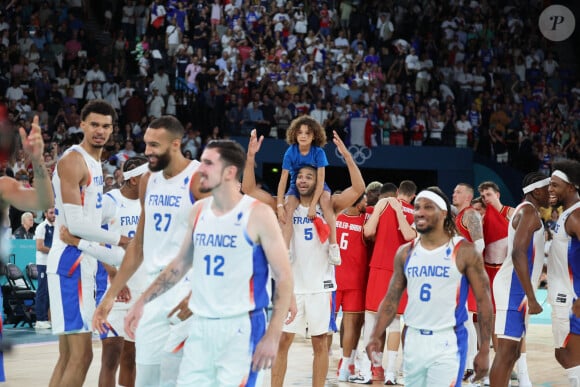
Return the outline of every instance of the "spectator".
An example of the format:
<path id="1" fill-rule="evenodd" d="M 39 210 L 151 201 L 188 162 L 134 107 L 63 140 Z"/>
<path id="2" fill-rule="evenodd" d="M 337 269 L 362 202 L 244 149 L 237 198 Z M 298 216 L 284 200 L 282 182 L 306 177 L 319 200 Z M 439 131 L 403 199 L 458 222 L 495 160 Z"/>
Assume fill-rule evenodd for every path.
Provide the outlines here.
<path id="1" fill-rule="evenodd" d="M 16 239 L 27 239 L 31 240 L 34 239 L 34 215 L 30 212 L 24 212 L 21 216 L 21 225 L 14 231 L 13 236 Z"/>

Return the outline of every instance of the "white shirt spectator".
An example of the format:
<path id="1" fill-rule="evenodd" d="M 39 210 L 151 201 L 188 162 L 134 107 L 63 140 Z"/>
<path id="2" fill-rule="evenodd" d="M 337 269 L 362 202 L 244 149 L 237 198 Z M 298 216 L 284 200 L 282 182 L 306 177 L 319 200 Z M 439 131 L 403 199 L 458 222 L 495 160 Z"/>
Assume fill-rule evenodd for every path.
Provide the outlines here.
<path id="1" fill-rule="evenodd" d="M 486 82 L 486 81 L 485 77 L 481 74 L 476 73 L 472 75 L 473 88 L 472 86 L 474 92 L 482 92 L 484 89 Z"/>
<path id="2" fill-rule="evenodd" d="M 157 72 L 153 75 L 153 80 L 151 84 L 150 85 L 151 90 L 155 89 L 156 87 L 159 91 L 159 95 L 163 96 L 163 97 L 167 96 L 168 92 L 168 88 L 170 85 L 170 80 L 168 76 L 165 72 L 161 73 Z"/>
<path id="3" fill-rule="evenodd" d="M 97 67 L 94 67 L 87 71 L 86 76 L 86 81 L 89 82 L 95 82 L 93 81 L 101 82 L 105 82 L 106 78 L 104 72 Z"/>
<path id="4" fill-rule="evenodd" d="M 547 58 L 543 63 L 543 70 L 547 77 L 552 77 L 554 73 L 558 68 L 559 66 L 557 62 L 551 58 Z"/>
<path id="5" fill-rule="evenodd" d="M 158 118 L 162 116 L 165 105 L 164 99 L 154 91 L 154 95 L 150 96 L 148 100 L 148 116 Z"/>
<path id="6" fill-rule="evenodd" d="M 36 240 L 44 240 L 46 235 L 46 226 L 53 226 L 54 228 L 54 224 L 45 219 L 36 227 L 34 238 Z M 47 260 L 48 254 L 37 250 L 36 253 L 36 265 L 47 265 Z"/>
<path id="7" fill-rule="evenodd" d="M 455 125 L 457 130 L 456 135 L 456 147 L 466 147 L 467 145 L 468 134 L 472 129 L 471 123 L 463 116 L 462 119 L 458 120 Z"/>
<path id="8" fill-rule="evenodd" d="M 22 99 L 24 95 L 24 93 L 21 87 L 19 86 L 10 86 L 6 91 L 5 97 L 10 101 L 17 101 Z"/>
<path id="9" fill-rule="evenodd" d="M 418 57 L 415 53 L 414 49 L 411 49 L 411 53 L 406 56 L 405 61 L 406 67 L 407 69 L 412 71 L 416 71 L 420 70 L 420 62 Z"/>

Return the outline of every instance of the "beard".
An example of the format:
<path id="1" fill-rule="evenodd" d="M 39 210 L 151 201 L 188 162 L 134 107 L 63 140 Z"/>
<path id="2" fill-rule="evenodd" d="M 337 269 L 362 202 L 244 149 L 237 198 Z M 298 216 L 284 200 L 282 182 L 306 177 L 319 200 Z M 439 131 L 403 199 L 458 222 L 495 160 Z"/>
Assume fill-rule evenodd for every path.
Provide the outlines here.
<path id="1" fill-rule="evenodd" d="M 157 160 L 156 164 L 155 165 L 151 164 L 151 160 L 149 163 L 149 167 L 150 171 L 155 172 L 163 170 L 168 166 L 171 160 L 171 158 L 169 150 L 168 149 L 165 153 L 155 156 Z"/>

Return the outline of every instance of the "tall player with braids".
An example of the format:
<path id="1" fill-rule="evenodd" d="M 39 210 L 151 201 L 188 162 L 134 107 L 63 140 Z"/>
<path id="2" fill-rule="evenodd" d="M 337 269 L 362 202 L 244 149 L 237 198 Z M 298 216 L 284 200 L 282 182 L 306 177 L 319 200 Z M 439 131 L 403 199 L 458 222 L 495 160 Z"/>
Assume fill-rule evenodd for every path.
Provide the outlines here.
<path id="1" fill-rule="evenodd" d="M 479 379 L 487 373 L 489 366 L 489 342 L 491 331 L 491 302 L 488 278 L 484 271 L 482 261 L 473 244 L 458 236 L 448 199 L 438 187 L 430 187 L 416 195 L 414 207 L 414 222 L 419 236 L 399 249 L 395 257 L 394 273 L 387 293 L 380 305 L 377 315 L 377 320 L 367 347 L 367 354 L 372 361 L 382 349 L 380 337 L 396 316 L 398 304 L 405 289 L 408 293 L 408 301 L 404 316 L 406 327 L 404 334 L 405 338 L 404 364 L 406 385 L 419 386 L 439 386 L 460 385 L 464 374 L 467 340 L 467 333 L 463 324 L 467 318 L 466 298 L 469 285 L 473 288 L 477 303 L 482 343 L 474 361 L 475 377 Z"/>

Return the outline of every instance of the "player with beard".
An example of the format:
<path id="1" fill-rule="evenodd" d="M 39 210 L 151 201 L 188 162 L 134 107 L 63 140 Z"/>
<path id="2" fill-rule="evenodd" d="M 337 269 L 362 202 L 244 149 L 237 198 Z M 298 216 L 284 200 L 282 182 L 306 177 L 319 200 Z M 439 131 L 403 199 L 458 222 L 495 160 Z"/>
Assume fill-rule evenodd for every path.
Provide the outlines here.
<path id="1" fill-rule="evenodd" d="M 60 239 L 60 228 L 64 226 L 74 235 L 85 240 L 114 245 L 126 245 L 129 239 L 117 233 L 101 229 L 103 187 L 104 183 L 100 161 L 102 150 L 112 132 L 117 116 L 115 111 L 110 104 L 102 100 L 92 100 L 82 108 L 80 126 L 84 134 L 82 142 L 69 148 L 58 162 L 54 171 L 52 182 L 55 194 L 55 226 L 53 240 L 47 263 L 47 273 L 53 334 L 59 335 L 59 358 L 50 381 L 50 386 L 74 386 L 83 384 L 92 359 L 92 331 L 90 322 L 96 305 L 94 294 L 97 260 L 89 255 L 82 253 L 77 247 L 68 245 Z"/>
<path id="2" fill-rule="evenodd" d="M 548 300 L 552 306 L 552 328 L 554 339 L 556 360 L 565 368 L 571 386 L 575 387 L 580 386 L 580 243 L 580 199 L 578 191 L 580 186 L 580 162 L 573 160 L 565 160 L 553 164 L 553 170 L 549 187 L 550 204 L 554 206 L 563 206 L 563 211 L 558 219 L 554 232 L 548 260 Z"/>
<path id="3" fill-rule="evenodd" d="M 411 386 L 450 386 L 461 385 L 466 360 L 467 334 L 464 324 L 467 318 L 466 300 L 469 284 L 473 289 L 477 302 L 482 343 L 474 360 L 475 378 L 480 379 L 487 373 L 489 366 L 489 354 L 492 314 L 489 281 L 483 267 L 482 259 L 473 244 L 458 236 L 448 199 L 438 187 L 431 187 L 420 192 L 415 198 L 414 211 L 414 223 L 419 236 L 411 242 L 400 247 L 395 256 L 394 273 L 387 293 L 380 305 L 372 335 L 366 347 L 368 358 L 375 362 L 382 347 L 381 336 L 397 314 L 398 305 L 404 290 L 408 291 L 408 302 L 404 313 L 405 329 L 404 333 L 405 341 L 404 359 L 405 383 Z"/>
<path id="4" fill-rule="evenodd" d="M 284 241 L 273 210 L 256 199 L 240 192 L 240 180 L 246 159 L 244 148 L 230 139 L 209 141 L 202 155 L 199 170 L 201 191 L 212 195 L 196 203 L 188 216 L 189 220 L 180 251 L 131 309 L 126 319 L 126 328 L 129 332 L 145 316 L 143 309 L 170 290 L 193 266 L 191 288 L 194 295 L 190 303 L 193 315 L 188 337 L 184 349 L 184 358 L 179 371 L 177 386 L 252 386 L 261 385 L 259 370 L 270 368 L 274 362 L 283 324 L 289 309 L 292 290 L 292 274 Z M 266 308 L 270 302 L 267 287 L 269 268 L 276 282 L 276 288 L 271 319 L 266 328 Z"/>
<path id="5" fill-rule="evenodd" d="M 141 212 L 135 236 L 127 248 L 121 265 L 101 303 L 98 307 L 93 320 L 93 328 L 104 334 L 107 330 L 107 317 L 119 292 L 125 287 L 130 278 L 142 264 L 147 278 L 145 286 L 149 286 L 177 254 L 184 239 L 188 224 L 190 212 L 197 198 L 201 197 L 199 190 L 199 179 L 196 172 L 199 165 L 199 161 L 186 159 L 181 152 L 181 140 L 184 134 L 184 128 L 174 116 L 163 116 L 151 122 L 144 135 L 145 155 L 148 159 L 150 172 L 146 173 L 141 177 L 139 193 L 141 204 Z M 171 385 L 175 383 L 183 351 L 180 350 L 187 335 L 189 319 L 191 312 L 187 306 L 191 285 L 186 275 L 183 280 L 169 291 L 146 305 L 143 316 L 135 333 L 136 363 L 137 371 L 136 386 L 150 386 Z M 178 300 L 183 300 L 176 308 L 175 305 Z"/>

